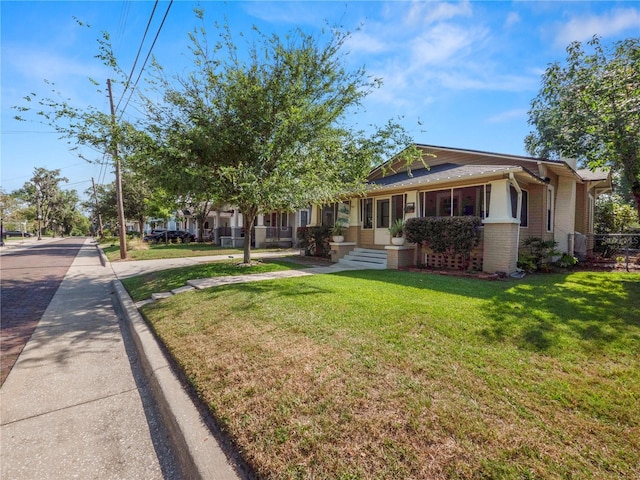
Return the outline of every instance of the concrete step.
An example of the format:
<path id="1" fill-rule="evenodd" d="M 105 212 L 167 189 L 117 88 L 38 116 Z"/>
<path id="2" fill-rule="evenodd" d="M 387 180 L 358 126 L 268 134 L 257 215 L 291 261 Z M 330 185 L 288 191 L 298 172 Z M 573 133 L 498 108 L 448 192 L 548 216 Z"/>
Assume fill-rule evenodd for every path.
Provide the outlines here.
<path id="1" fill-rule="evenodd" d="M 387 252 L 383 250 L 368 249 L 360 248 L 356 248 L 339 261 L 339 264 L 356 268 L 369 269 L 367 268 L 376 269 L 385 269 L 387 265 Z"/>
<path id="2" fill-rule="evenodd" d="M 357 269 L 387 269 L 386 263 L 375 263 L 359 261 L 348 260 L 345 258 L 339 259 L 338 265 L 352 268 Z"/>

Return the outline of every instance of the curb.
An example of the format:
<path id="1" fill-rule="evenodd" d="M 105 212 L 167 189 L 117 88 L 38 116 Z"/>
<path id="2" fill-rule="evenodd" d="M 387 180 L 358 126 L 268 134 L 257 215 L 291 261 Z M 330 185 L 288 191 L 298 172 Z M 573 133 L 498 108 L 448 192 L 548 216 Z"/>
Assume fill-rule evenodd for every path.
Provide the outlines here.
<path id="1" fill-rule="evenodd" d="M 220 446 L 218 440 L 212 433 L 197 408 L 173 371 L 158 342 L 137 310 L 131 298 L 118 279 L 111 281 L 121 310 L 138 351 L 142 367 L 170 438 L 183 478 L 196 479 L 204 479 L 235 480 L 243 478 L 238 472 L 240 468 L 229 461 Z"/>
<path id="2" fill-rule="evenodd" d="M 95 242 L 95 245 L 97 250 L 99 254 L 100 260 L 103 267 L 106 267 L 108 260 L 106 255 L 104 251 L 101 247 L 99 242 Z"/>

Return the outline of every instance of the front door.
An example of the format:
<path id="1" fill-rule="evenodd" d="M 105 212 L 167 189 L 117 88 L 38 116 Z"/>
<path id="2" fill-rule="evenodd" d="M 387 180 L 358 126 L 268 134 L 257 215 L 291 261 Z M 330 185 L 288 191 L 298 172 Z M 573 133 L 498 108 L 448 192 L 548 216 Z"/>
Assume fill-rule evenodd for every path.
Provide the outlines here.
<path id="1" fill-rule="evenodd" d="M 375 220 L 374 243 L 377 245 L 386 245 L 390 244 L 390 234 L 388 229 L 390 224 L 390 198 L 377 198 L 375 205 L 376 210 L 375 215 Z"/>

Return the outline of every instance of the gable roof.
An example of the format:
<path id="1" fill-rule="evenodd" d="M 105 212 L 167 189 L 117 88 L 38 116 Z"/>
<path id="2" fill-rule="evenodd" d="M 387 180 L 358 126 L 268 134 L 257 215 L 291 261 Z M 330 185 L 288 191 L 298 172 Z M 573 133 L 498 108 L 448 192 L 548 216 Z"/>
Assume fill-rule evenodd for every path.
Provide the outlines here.
<path id="1" fill-rule="evenodd" d="M 610 175 L 610 171 L 599 168 L 594 170 L 587 169 L 583 169 L 577 170 L 578 175 L 585 181 L 601 181 L 608 180 Z"/>
<path id="2" fill-rule="evenodd" d="M 421 185 L 434 185 L 442 183 L 449 183 L 453 181 L 477 179 L 512 173 L 523 174 L 536 183 L 546 183 L 545 180 L 534 174 L 523 167 L 518 165 L 461 165 L 450 163 L 446 163 L 433 166 L 430 168 L 424 168 L 414 169 L 410 172 L 404 171 L 381 177 L 373 180 L 369 182 L 371 189 L 397 188 Z"/>
<path id="3" fill-rule="evenodd" d="M 439 172 L 438 166 L 448 169 L 445 165 L 454 165 L 460 168 L 466 167 L 481 166 L 488 168 L 495 167 L 497 172 L 507 166 L 528 173 L 537 180 L 543 179 L 545 170 L 549 170 L 559 176 L 572 178 L 579 183 L 587 182 L 600 182 L 611 187 L 611 179 L 610 174 L 607 170 L 599 169 L 592 171 L 588 169 L 576 169 L 574 163 L 570 161 L 539 158 L 466 149 L 420 144 L 413 144 L 418 148 L 423 151 L 426 156 L 432 154 L 432 158 L 425 158 L 426 163 L 430 166 L 432 171 Z M 407 167 L 400 158 L 401 154 L 398 154 L 380 166 L 372 170 L 369 177 L 372 183 L 382 186 L 391 184 L 384 181 L 385 177 L 393 178 L 396 174 L 390 175 L 386 174 L 388 170 L 406 174 Z M 486 173 L 479 168 L 473 173 L 470 169 L 450 173 L 461 178 L 472 178 L 474 173 L 479 177 Z M 416 176 L 415 172 L 423 168 L 422 163 L 418 162 L 412 166 L 412 173 Z M 450 176 L 449 181 L 453 180 L 454 176 Z"/>

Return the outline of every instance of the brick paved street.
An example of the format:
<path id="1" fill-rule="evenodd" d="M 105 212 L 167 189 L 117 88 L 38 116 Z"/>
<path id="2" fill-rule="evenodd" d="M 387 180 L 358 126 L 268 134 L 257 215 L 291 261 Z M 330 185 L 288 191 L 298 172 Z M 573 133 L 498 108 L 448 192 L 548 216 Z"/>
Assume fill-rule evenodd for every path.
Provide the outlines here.
<path id="1" fill-rule="evenodd" d="M 56 240 L 3 254 L 0 258 L 0 329 L 1 339 L 0 346 L 1 370 L 0 385 L 2 385 L 33 332 L 85 240 L 83 237 Z"/>

